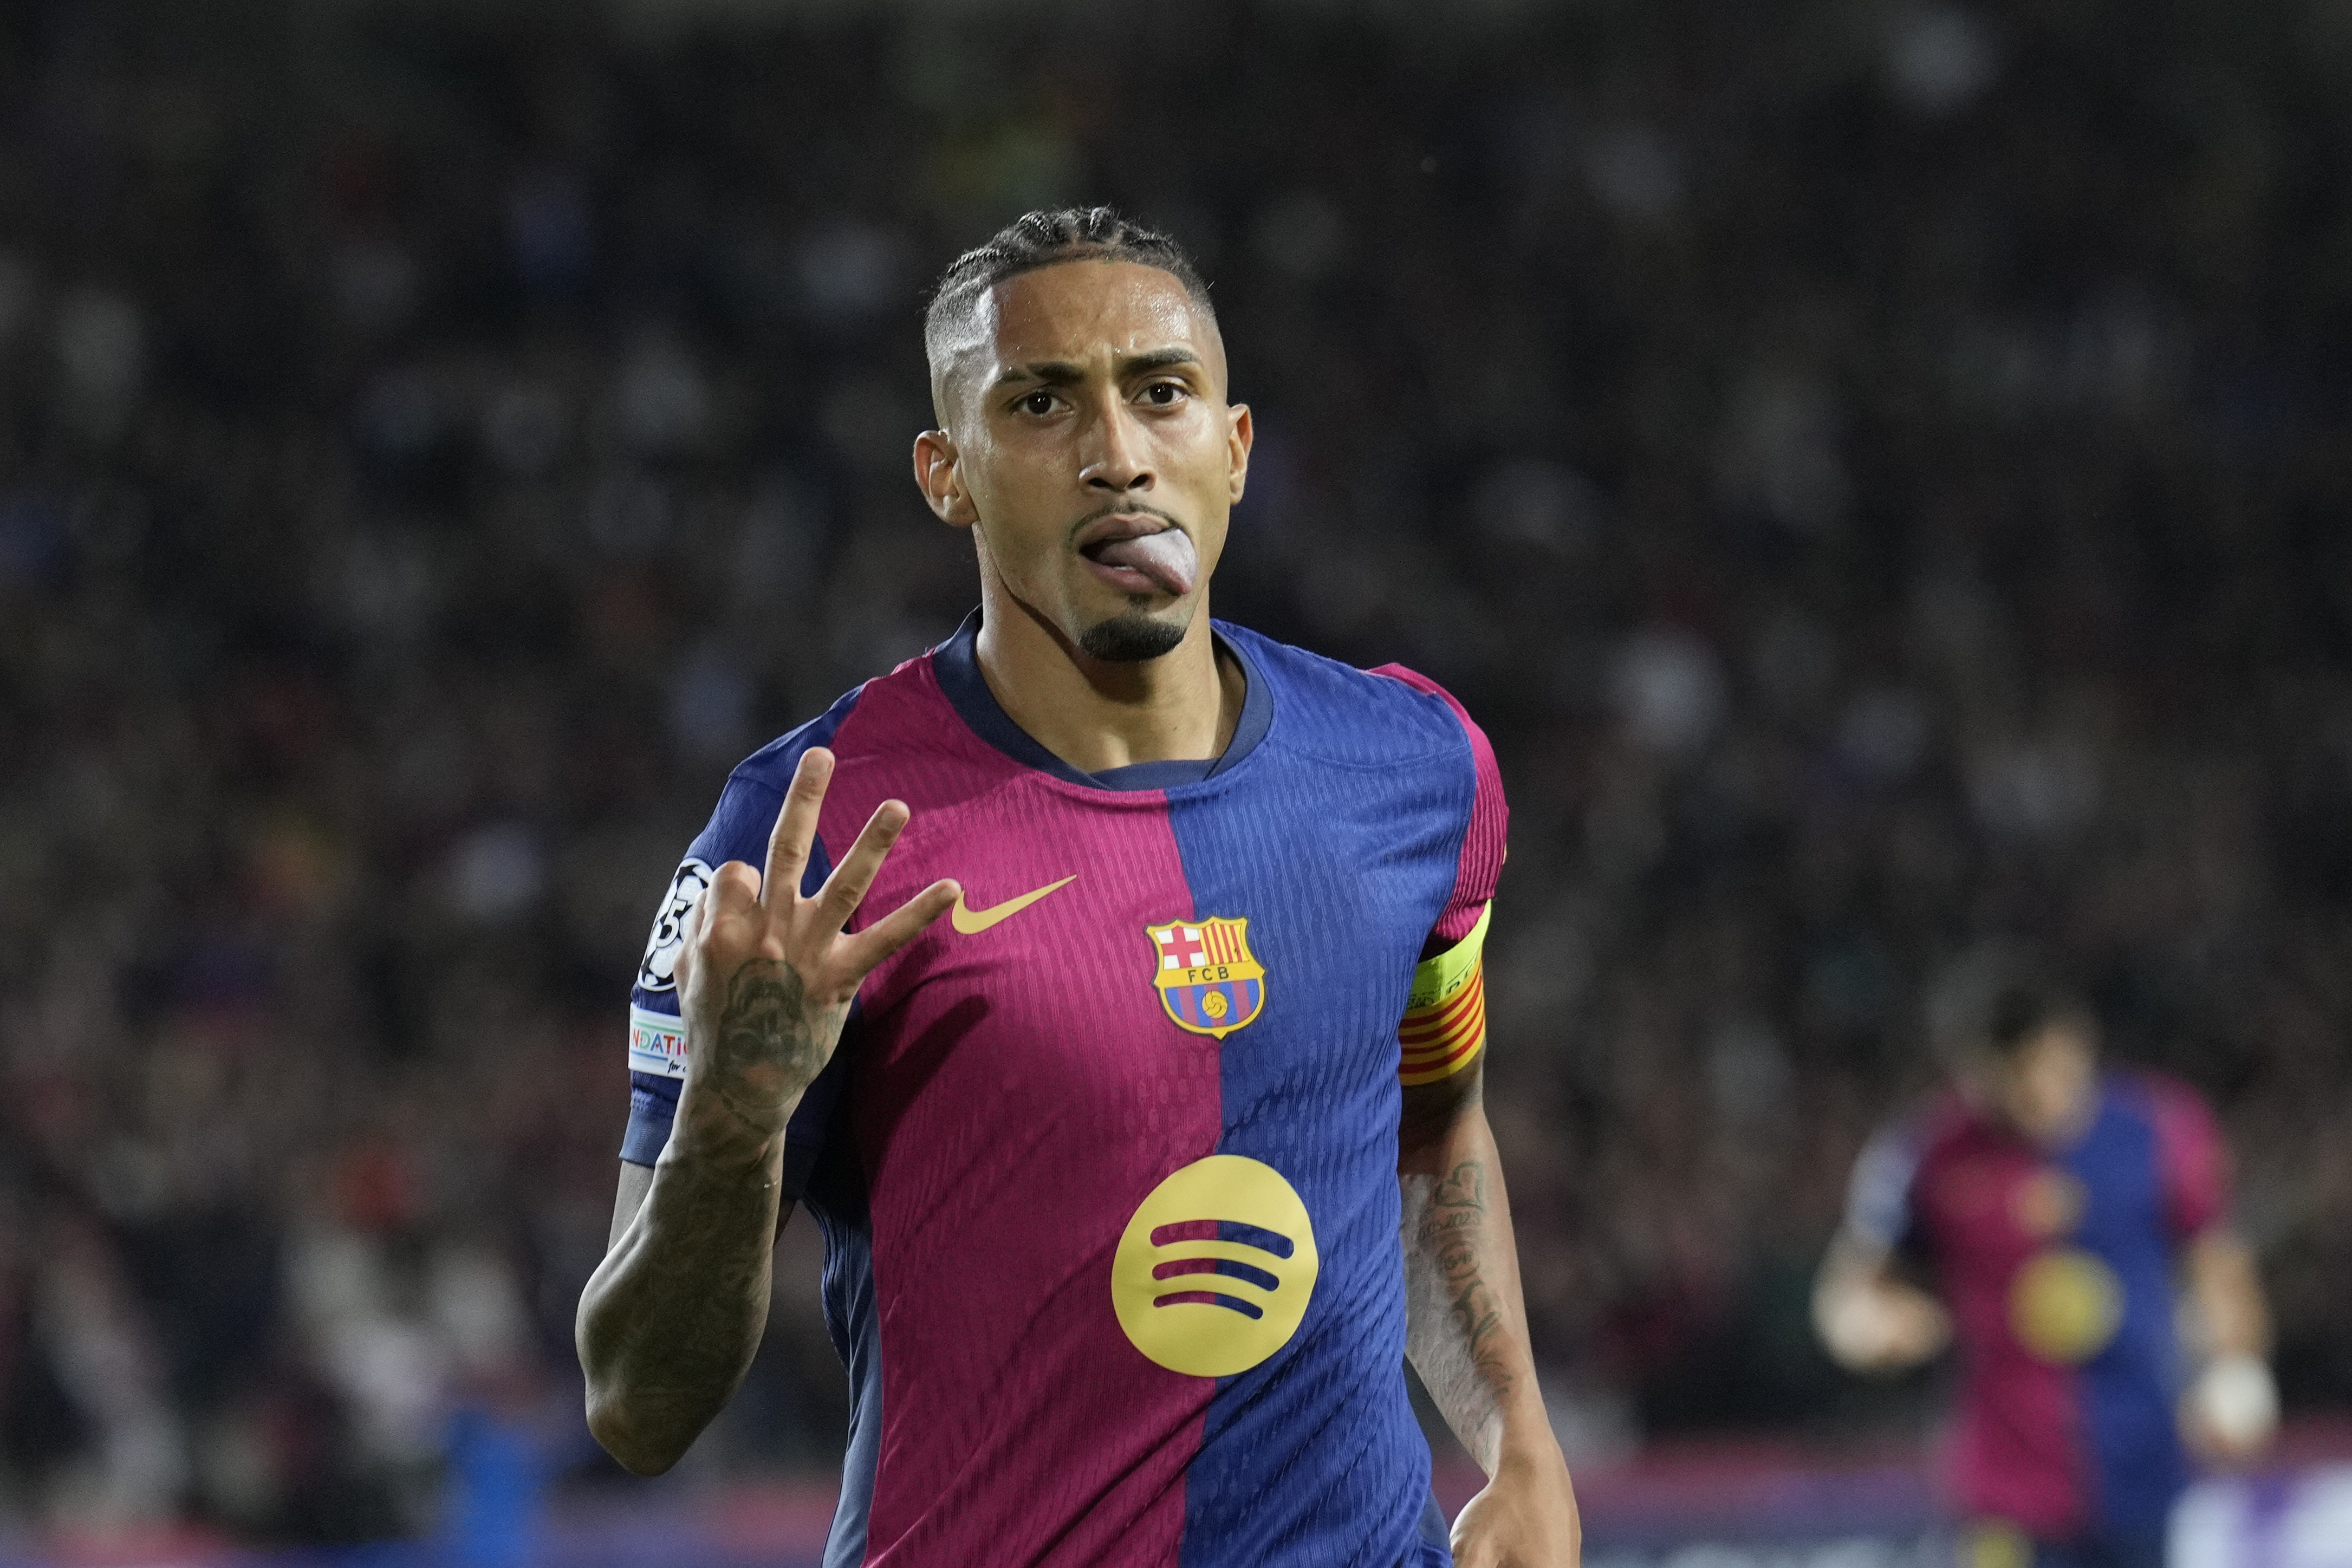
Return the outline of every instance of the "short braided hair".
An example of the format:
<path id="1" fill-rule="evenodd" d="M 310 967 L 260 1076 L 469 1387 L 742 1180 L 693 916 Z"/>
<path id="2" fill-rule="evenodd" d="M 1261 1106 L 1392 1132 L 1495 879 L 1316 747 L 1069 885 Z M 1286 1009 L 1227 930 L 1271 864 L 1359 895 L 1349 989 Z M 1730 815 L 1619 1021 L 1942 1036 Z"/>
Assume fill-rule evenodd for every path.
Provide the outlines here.
<path id="1" fill-rule="evenodd" d="M 1202 312 L 1215 319 L 1209 286 L 1186 251 L 1171 235 L 1130 219 L 1107 205 L 1028 212 L 981 245 L 959 256 L 942 274 L 929 300 L 925 317 L 925 348 L 936 378 L 945 352 L 982 297 L 999 283 L 1025 272 L 1069 261 L 1092 259 L 1131 262 L 1160 269 L 1175 277 Z"/>

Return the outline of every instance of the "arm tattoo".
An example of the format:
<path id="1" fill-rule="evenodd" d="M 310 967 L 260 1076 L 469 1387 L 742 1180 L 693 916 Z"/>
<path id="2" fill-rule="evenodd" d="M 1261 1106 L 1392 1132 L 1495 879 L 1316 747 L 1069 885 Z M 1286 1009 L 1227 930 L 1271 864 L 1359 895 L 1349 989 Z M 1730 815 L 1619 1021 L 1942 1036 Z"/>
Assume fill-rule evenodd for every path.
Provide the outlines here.
<path id="1" fill-rule="evenodd" d="M 1479 1254 L 1486 1239 L 1489 1215 L 1486 1194 L 1486 1173 L 1481 1161 L 1461 1161 L 1435 1185 L 1421 1226 L 1423 1246 L 1434 1264 L 1446 1298 L 1452 1325 L 1479 1377 L 1497 1398 L 1509 1392 L 1514 1380 L 1503 1358 L 1497 1335 L 1504 1323 L 1500 1300 L 1483 1274 Z"/>
<path id="2" fill-rule="evenodd" d="M 729 975 L 717 1019 L 692 1048 L 678 1132 L 659 1160 L 635 1218 L 621 1232 L 583 1296 L 579 1337 L 593 1406 L 608 1412 L 599 1437 L 634 1467 L 660 1469 L 675 1459 L 724 1404 L 751 1362 L 768 1313 L 773 1240 L 781 1200 L 779 1161 L 788 1109 L 821 1069 L 844 1021 L 847 1006 L 811 1004 L 798 974 L 780 960 L 753 957 Z M 689 1121 L 706 1130 L 692 1155 L 680 1154 Z"/>
<path id="3" fill-rule="evenodd" d="M 786 1100 L 808 1085 L 824 1063 L 826 1026 L 836 1021 L 823 1015 L 835 1009 L 808 1008 L 801 978 L 788 965 L 777 960 L 755 958 L 743 962 L 728 982 L 726 999 L 718 1022 L 709 1086 L 732 1114 L 757 1132 L 772 1132 L 772 1113 L 763 1119 L 748 1113 L 745 1102 Z"/>

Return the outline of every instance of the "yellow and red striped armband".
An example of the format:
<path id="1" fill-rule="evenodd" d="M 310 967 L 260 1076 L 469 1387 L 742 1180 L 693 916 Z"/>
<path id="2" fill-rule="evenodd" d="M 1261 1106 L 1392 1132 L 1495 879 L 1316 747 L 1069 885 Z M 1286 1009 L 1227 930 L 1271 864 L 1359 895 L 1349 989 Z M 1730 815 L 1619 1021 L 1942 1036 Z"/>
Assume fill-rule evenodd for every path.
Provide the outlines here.
<path id="1" fill-rule="evenodd" d="M 1400 1031 L 1402 1051 L 1399 1079 L 1407 1087 L 1434 1082 L 1463 1070 L 1476 1059 L 1486 1040 L 1482 952 L 1492 910 L 1489 904 L 1469 933 L 1452 948 L 1419 965 Z"/>

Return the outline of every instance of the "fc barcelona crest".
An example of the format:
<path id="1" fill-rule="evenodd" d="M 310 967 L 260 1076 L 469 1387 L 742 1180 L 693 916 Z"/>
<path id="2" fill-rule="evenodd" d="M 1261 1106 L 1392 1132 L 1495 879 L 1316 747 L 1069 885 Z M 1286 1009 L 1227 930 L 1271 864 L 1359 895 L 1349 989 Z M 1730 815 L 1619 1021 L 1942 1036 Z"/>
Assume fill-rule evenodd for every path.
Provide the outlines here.
<path id="1" fill-rule="evenodd" d="M 1265 1004 L 1265 969 L 1252 956 L 1247 944 L 1247 919 L 1211 916 L 1193 922 L 1178 921 L 1147 927 L 1155 957 L 1154 982 L 1168 1017 L 1182 1030 L 1220 1039 L 1255 1020 Z"/>

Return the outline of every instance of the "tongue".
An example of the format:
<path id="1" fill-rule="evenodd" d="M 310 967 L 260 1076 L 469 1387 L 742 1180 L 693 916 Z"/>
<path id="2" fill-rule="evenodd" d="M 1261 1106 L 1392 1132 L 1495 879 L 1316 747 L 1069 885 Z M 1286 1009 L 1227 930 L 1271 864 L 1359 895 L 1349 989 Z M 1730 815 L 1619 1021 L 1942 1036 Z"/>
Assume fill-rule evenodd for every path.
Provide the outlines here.
<path id="1" fill-rule="evenodd" d="M 1156 534 L 1105 544 L 1093 552 L 1093 559 L 1105 565 L 1128 568 L 1144 574 L 1170 594 L 1181 597 L 1192 590 L 1198 560 L 1192 541 L 1182 529 L 1171 528 Z"/>

